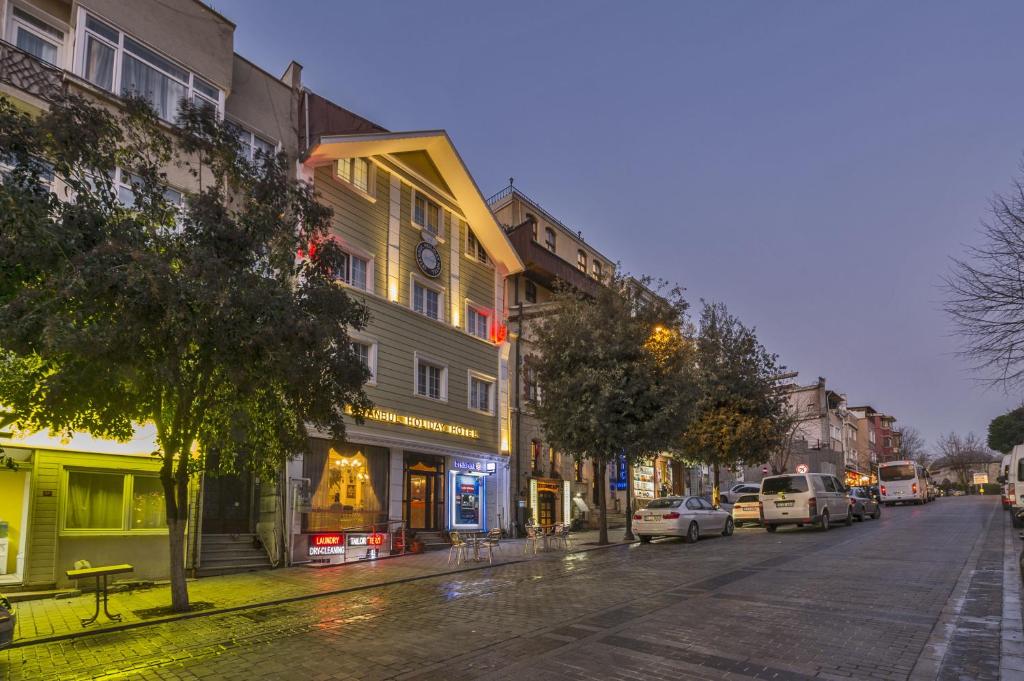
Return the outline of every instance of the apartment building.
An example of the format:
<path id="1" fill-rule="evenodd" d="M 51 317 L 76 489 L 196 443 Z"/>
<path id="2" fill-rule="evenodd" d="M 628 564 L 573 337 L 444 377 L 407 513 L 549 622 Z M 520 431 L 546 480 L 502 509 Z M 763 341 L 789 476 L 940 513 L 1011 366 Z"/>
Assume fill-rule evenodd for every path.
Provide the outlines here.
<path id="1" fill-rule="evenodd" d="M 233 51 L 234 24 L 203 3 L 192 0 L 75 0 L 0 0 L 0 94 L 27 112 L 42 112 L 60 93 L 78 94 L 115 109 L 127 94 L 147 97 L 163 120 L 172 123 L 182 98 L 210 106 L 235 127 L 245 153 L 280 151 L 297 160 L 300 68 L 293 63 L 282 78 L 266 72 Z M 8 560 L 0 568 L 0 582 L 5 588 L 64 584 L 64 573 L 76 561 L 134 564 L 138 579 L 165 578 L 168 563 L 166 527 L 157 462 L 149 453 L 157 449 L 153 428 L 141 425 L 132 442 L 114 443 L 79 435 L 65 441 L 39 434 L 0 434 L 6 452 L 18 461 L 18 471 L 0 470 L 0 519 L 9 523 Z M 217 571 L 239 561 L 248 566 L 267 566 L 281 559 L 283 517 L 277 485 L 243 475 L 223 477 L 201 476 L 194 485 L 186 561 L 190 568 Z M 168 166 L 168 195 L 180 197 L 195 185 L 185 170 Z M 133 192 L 128 172 L 117 170 L 118 196 L 130 203 Z M 224 537 L 240 538 L 238 547 L 207 556 Z M 259 536 L 265 549 L 253 550 L 254 537 Z"/>
<path id="2" fill-rule="evenodd" d="M 858 470 L 857 457 L 858 417 L 848 409 L 846 395 L 827 388 L 825 378 L 819 377 L 815 383 L 802 386 L 794 384 L 784 387 L 790 410 L 799 418 L 793 440 L 803 440 L 809 450 L 828 450 L 842 454 L 843 466 L 853 474 Z"/>
<path id="3" fill-rule="evenodd" d="M 858 463 L 861 469 L 872 476 L 877 469 L 877 464 L 888 461 L 898 460 L 900 455 L 900 437 L 895 428 L 896 417 L 878 411 L 869 405 L 864 405 L 850 408 L 852 412 L 860 419 L 858 425 Z"/>

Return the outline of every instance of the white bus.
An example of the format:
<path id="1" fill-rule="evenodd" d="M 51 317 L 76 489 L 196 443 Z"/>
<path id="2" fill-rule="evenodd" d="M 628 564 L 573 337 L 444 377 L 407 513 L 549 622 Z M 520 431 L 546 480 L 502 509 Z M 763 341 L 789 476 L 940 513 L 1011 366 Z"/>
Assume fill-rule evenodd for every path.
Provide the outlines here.
<path id="1" fill-rule="evenodd" d="M 929 497 L 927 481 L 927 475 L 923 467 L 913 461 L 895 461 L 879 464 L 878 471 L 879 489 L 881 501 L 890 507 L 898 502 L 920 504 L 928 503 Z"/>

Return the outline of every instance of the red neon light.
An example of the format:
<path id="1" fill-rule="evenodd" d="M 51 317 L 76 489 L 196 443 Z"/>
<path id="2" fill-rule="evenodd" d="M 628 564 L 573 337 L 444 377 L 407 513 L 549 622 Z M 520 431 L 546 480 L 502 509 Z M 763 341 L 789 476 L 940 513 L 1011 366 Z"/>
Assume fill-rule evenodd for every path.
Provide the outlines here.
<path id="1" fill-rule="evenodd" d="M 497 343 L 501 343 L 505 341 L 507 337 L 507 324 L 494 322 L 491 327 L 491 341 Z"/>
<path id="2" fill-rule="evenodd" d="M 337 546 L 342 544 L 342 534 L 320 534 L 318 535 L 311 535 L 310 540 L 310 546 Z"/>
<path id="3" fill-rule="evenodd" d="M 367 536 L 367 546 L 382 546 L 384 542 L 384 534 L 375 533 Z"/>

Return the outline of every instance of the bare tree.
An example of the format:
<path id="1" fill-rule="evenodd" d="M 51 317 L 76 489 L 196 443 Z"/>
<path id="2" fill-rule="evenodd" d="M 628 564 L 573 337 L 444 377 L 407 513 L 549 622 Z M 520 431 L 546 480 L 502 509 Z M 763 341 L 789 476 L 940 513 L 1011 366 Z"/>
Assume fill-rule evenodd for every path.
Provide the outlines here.
<path id="1" fill-rule="evenodd" d="M 992 219 L 981 226 L 982 245 L 968 248 L 964 258 L 954 258 L 951 273 L 945 277 L 946 300 L 944 307 L 963 339 L 962 354 L 990 381 L 1008 389 L 1024 385 L 1024 182 L 1017 179 L 1010 194 L 995 196 L 991 205 Z"/>
<path id="2" fill-rule="evenodd" d="M 942 456 L 939 462 L 953 470 L 962 486 L 967 486 L 971 484 L 971 464 L 988 463 L 994 459 L 993 453 L 988 449 L 983 440 L 972 432 L 965 436 L 952 432 L 947 435 L 940 436 L 937 441 L 937 448 Z"/>
<path id="3" fill-rule="evenodd" d="M 781 435 L 777 446 L 773 448 L 768 460 L 772 475 L 776 475 L 786 472 L 792 453 L 792 447 L 795 439 L 800 431 L 804 418 L 800 415 L 798 406 L 791 403 L 786 403 L 777 419 L 777 425 L 778 431 Z"/>
<path id="4" fill-rule="evenodd" d="M 906 460 L 912 460 L 924 467 L 928 467 L 931 462 L 932 458 L 931 454 L 927 451 L 925 440 L 918 430 L 912 426 L 904 426 L 898 430 L 900 442 L 900 457 Z"/>

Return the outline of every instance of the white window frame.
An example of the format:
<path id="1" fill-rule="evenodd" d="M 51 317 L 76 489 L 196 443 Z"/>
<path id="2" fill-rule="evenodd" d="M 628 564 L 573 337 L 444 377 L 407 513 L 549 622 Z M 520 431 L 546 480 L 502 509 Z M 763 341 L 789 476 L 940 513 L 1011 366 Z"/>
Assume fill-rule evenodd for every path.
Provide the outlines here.
<path id="1" fill-rule="evenodd" d="M 116 167 L 112 179 L 115 196 L 120 204 L 119 189 L 123 188 L 133 192 L 135 191 L 130 179 L 131 173 L 127 173 L 121 167 Z M 169 185 L 164 188 L 166 198 L 166 192 L 171 191 L 179 194 L 180 199 L 178 204 L 179 214 L 184 205 L 185 192 Z M 129 176 L 129 180 L 125 182 L 125 176 Z"/>
<path id="2" fill-rule="evenodd" d="M 493 263 L 482 243 L 471 227 L 467 225 L 463 251 L 466 258 L 481 265 L 489 267 L 493 267 Z M 473 249 L 470 240 L 471 236 L 476 245 L 476 249 Z M 483 258 L 480 257 L 480 252 L 483 252 Z"/>
<path id="3" fill-rule="evenodd" d="M 368 366 L 371 376 L 364 385 L 377 386 L 378 346 L 378 341 L 374 338 L 365 334 L 350 332 L 349 336 L 351 341 L 355 344 L 361 344 L 369 347 L 368 356 Z"/>
<path id="4" fill-rule="evenodd" d="M 411 187 L 410 220 L 412 227 L 424 233 L 429 234 L 443 243 L 445 240 L 445 217 L 446 209 L 440 202 L 434 199 L 428 194 L 415 187 Z M 437 232 L 433 232 L 428 229 L 426 223 L 421 224 L 416 221 L 416 201 L 417 197 L 422 197 L 428 204 L 432 204 L 438 208 L 438 219 Z"/>
<path id="5" fill-rule="evenodd" d="M 438 322 L 446 322 L 446 318 L 445 289 L 444 287 L 414 273 L 410 273 L 409 294 L 409 309 L 415 313 Z M 438 318 L 430 317 L 426 312 L 426 305 L 423 312 L 416 310 L 415 289 L 416 285 L 420 285 L 424 288 L 432 290 L 438 293 Z"/>
<path id="6" fill-rule="evenodd" d="M 17 37 L 16 32 L 19 27 L 23 28 L 37 37 L 57 47 L 56 61 L 52 65 L 58 68 L 65 68 L 71 31 L 67 23 L 34 6 L 21 3 L 9 2 L 4 18 L 3 37 L 12 45 L 17 46 Z M 15 9 L 28 15 L 62 33 L 63 37 L 59 42 L 55 36 L 42 32 L 39 28 L 28 23 L 18 17 L 14 16 Z"/>
<path id="7" fill-rule="evenodd" d="M 373 293 L 375 289 L 375 259 L 373 255 L 366 251 L 354 246 L 343 240 L 336 237 L 336 241 L 339 247 L 350 259 L 353 257 L 366 261 L 366 277 L 365 286 L 361 287 L 352 283 L 343 278 L 337 277 L 335 279 L 338 283 L 347 287 L 366 292 Z M 349 272 L 351 271 L 351 260 L 349 260 Z M 350 280 L 350 274 L 346 273 Z"/>
<path id="8" fill-rule="evenodd" d="M 428 355 L 423 354 L 418 351 L 414 351 L 413 382 L 413 395 L 417 398 L 429 400 L 433 402 L 442 402 L 446 403 L 448 400 L 448 365 Z M 418 384 L 419 368 L 421 363 L 441 370 L 440 381 L 440 397 L 436 398 L 429 395 L 420 393 Z"/>
<path id="9" fill-rule="evenodd" d="M 484 414 L 491 416 L 495 415 L 495 401 L 497 381 L 495 377 L 470 369 L 467 372 L 467 409 L 474 412 Z M 488 384 L 488 410 L 480 409 L 472 405 L 473 399 L 472 383 L 474 379 Z"/>
<path id="10" fill-rule="evenodd" d="M 600 259 L 596 258 L 593 258 L 591 264 L 592 272 L 592 276 L 598 279 L 603 276 L 603 265 Z"/>
<path id="11" fill-rule="evenodd" d="M 272 153 L 276 154 L 280 151 L 281 145 L 265 136 L 257 133 L 242 123 L 232 118 L 226 118 L 225 120 L 228 125 L 236 130 L 236 134 L 241 142 L 248 145 L 250 151 L 246 160 L 252 163 L 256 163 L 256 145 L 255 143 L 257 139 L 272 148 Z"/>
<path id="12" fill-rule="evenodd" d="M 334 178 L 347 189 L 352 191 L 363 198 L 373 203 L 377 202 L 376 189 L 377 170 L 376 165 L 370 157 L 352 157 L 336 160 L 334 166 Z M 342 175 L 341 168 L 343 163 L 354 163 L 354 161 L 364 161 L 367 165 L 367 187 L 365 190 L 354 183 L 350 178 L 346 178 Z"/>
<path id="13" fill-rule="evenodd" d="M 490 342 L 491 338 L 491 325 L 494 319 L 494 312 L 489 308 L 477 304 L 466 298 L 463 315 L 465 321 L 465 332 L 478 339 Z M 475 330 L 470 327 L 470 311 L 480 316 L 484 317 L 487 321 L 485 335 L 481 336 L 477 334 Z"/>
<path id="14" fill-rule="evenodd" d="M 122 470 L 76 467 L 64 467 L 62 473 L 62 485 L 59 507 L 59 536 L 138 536 L 147 535 L 154 536 L 167 535 L 168 527 L 131 529 L 131 506 L 133 498 L 135 477 L 149 477 L 159 479 L 158 471 Z M 115 475 L 121 476 L 123 485 L 121 524 L 120 529 L 110 528 L 70 528 L 66 526 L 70 493 L 70 477 L 72 473 Z"/>
<path id="15" fill-rule="evenodd" d="M 125 52 L 125 38 L 130 38 L 152 52 L 176 65 L 188 74 L 188 82 L 184 83 L 176 76 L 149 62 L 142 55 L 131 54 L 132 58 L 136 59 L 163 75 L 183 84 L 186 91 L 186 98 L 191 102 L 197 96 L 205 101 L 209 101 L 211 97 L 196 88 L 195 83 L 197 77 L 217 90 L 219 99 L 215 103 L 218 118 L 223 118 L 224 114 L 225 93 L 223 89 L 185 66 L 175 59 L 152 47 L 144 41 L 126 33 L 117 23 L 83 7 L 79 7 L 77 25 L 75 35 L 75 50 L 73 71 L 76 75 L 99 89 L 104 88 L 89 81 L 85 72 L 87 43 L 87 37 L 98 40 L 114 50 L 112 80 L 110 93 L 118 97 L 122 96 L 122 89 L 123 64 Z M 110 38 L 97 33 L 86 26 L 89 15 L 118 32 L 118 44 L 113 43 Z M 165 121 L 173 124 L 175 120 Z"/>
<path id="16" fill-rule="evenodd" d="M 577 249 L 577 261 L 576 266 L 583 274 L 587 274 L 589 262 L 588 254 L 582 249 Z"/>

